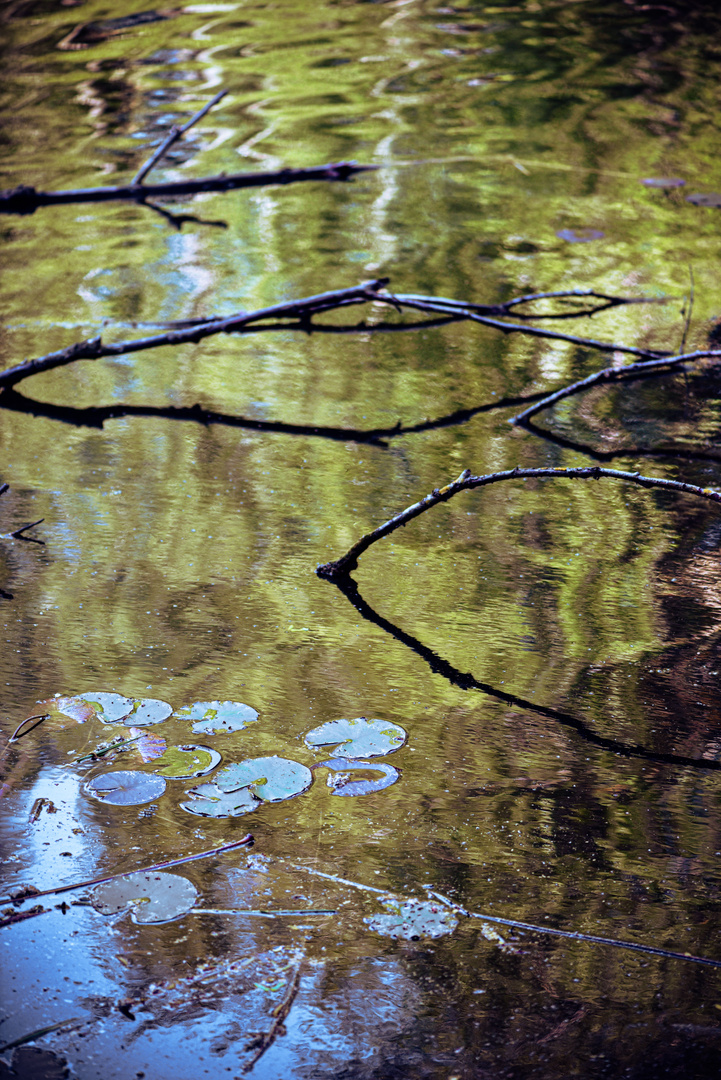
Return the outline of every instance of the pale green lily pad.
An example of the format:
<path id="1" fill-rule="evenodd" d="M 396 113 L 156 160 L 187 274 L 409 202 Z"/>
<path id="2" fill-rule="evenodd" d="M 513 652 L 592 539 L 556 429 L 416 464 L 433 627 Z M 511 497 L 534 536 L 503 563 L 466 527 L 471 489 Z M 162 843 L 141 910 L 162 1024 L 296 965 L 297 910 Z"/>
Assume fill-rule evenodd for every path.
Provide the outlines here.
<path id="1" fill-rule="evenodd" d="M 330 772 L 327 779 L 327 784 L 332 790 L 332 795 L 345 796 L 356 796 L 370 794 L 384 789 L 395 783 L 400 778 L 400 771 L 387 763 L 366 761 L 337 757 L 318 763 L 314 768 L 327 768 L 334 771 Z M 382 774 L 373 778 L 361 778 L 353 779 L 350 772 L 335 770 L 366 770 Z"/>
<path id="2" fill-rule="evenodd" d="M 205 783 L 187 791 L 191 801 L 180 804 L 183 809 L 196 815 L 215 818 L 222 818 L 240 816 L 253 811 L 262 805 L 259 799 L 255 798 L 247 787 L 233 792 L 225 792 L 213 783 Z"/>
<path id="3" fill-rule="evenodd" d="M 453 932 L 458 924 L 458 919 L 452 910 L 435 903 L 413 899 L 401 901 L 390 899 L 382 901 L 387 913 L 381 913 L 362 919 L 371 929 L 383 935 L 398 939 L 415 940 L 422 938 L 437 938 Z"/>
<path id="4" fill-rule="evenodd" d="M 162 795 L 166 787 L 165 779 L 152 773 L 128 770 L 108 772 L 102 774 L 89 781 L 85 786 L 86 792 L 105 803 L 121 806 L 146 804 Z"/>
<path id="5" fill-rule="evenodd" d="M 299 794 L 309 788 L 313 781 L 312 773 L 307 767 L 297 762 L 275 756 L 251 759 L 238 763 L 230 764 L 219 771 L 215 778 L 215 782 L 220 790 L 225 792 L 236 791 L 241 788 L 251 788 L 254 794 L 263 801 L 281 801 Z"/>
<path id="6" fill-rule="evenodd" d="M 201 701 L 188 706 L 181 707 L 174 714 L 177 718 L 197 721 L 193 725 L 192 729 L 194 733 L 208 734 L 239 731 L 258 719 L 259 714 L 255 709 L 242 703 L 230 701 Z"/>
<path id="7" fill-rule="evenodd" d="M 364 716 L 353 720 L 341 719 L 328 722 L 314 729 L 305 736 L 306 745 L 314 747 L 338 744 L 335 751 L 340 755 L 350 758 L 361 758 L 384 755 L 398 750 L 406 742 L 407 734 L 403 728 L 390 722 L 377 719 L 367 720 Z"/>
<path id="8" fill-rule="evenodd" d="M 73 716 L 73 712 L 67 712 L 68 708 L 75 710 L 84 703 L 92 708 L 95 716 L 102 722 L 108 724 L 116 723 L 123 720 L 130 715 L 135 704 L 133 700 L 113 692 L 87 692 L 65 700 L 66 704 L 62 706 L 58 705 L 59 710 L 67 715 Z"/>
<path id="9" fill-rule="evenodd" d="M 131 712 L 127 722 L 139 727 L 144 727 L 159 723 L 170 717 L 173 711 L 171 705 L 158 699 L 134 699 Z"/>
<path id="10" fill-rule="evenodd" d="M 198 894 L 196 888 L 188 879 L 172 874 L 153 871 L 144 871 L 123 876 L 97 886 L 90 895 L 93 908 L 101 914 L 108 915 L 116 914 L 126 909 L 130 909 L 133 921 L 140 924 L 154 924 L 167 922 L 186 914 L 194 907 Z"/>
<path id="11" fill-rule="evenodd" d="M 156 773 L 168 778 L 183 779 L 193 778 L 205 775 L 214 769 L 221 761 L 221 755 L 218 751 L 204 746 L 193 744 L 168 747 L 164 754 L 156 762 Z"/>

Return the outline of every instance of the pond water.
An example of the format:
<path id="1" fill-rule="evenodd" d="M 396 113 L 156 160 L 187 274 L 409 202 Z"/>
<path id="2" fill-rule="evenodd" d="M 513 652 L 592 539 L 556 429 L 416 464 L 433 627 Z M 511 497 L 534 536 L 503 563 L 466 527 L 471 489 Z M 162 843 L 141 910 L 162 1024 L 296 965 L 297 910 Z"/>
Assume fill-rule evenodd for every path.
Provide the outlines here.
<path id="1" fill-rule="evenodd" d="M 704 499 L 609 481 L 513 481 L 457 496 L 367 550 L 344 590 L 314 573 L 372 528 L 462 472 L 598 464 L 719 488 L 719 376 L 712 366 L 590 390 L 540 414 L 536 432 L 507 423 L 523 400 L 628 358 L 565 341 L 504 334 L 467 321 L 395 331 L 415 318 L 372 303 L 319 317 L 315 333 L 291 326 L 60 366 L 0 394 L 0 566 L 3 896 L 22 884 L 43 890 L 141 869 L 255 836 L 253 852 L 241 847 L 167 870 L 193 883 L 196 906 L 172 921 L 149 925 L 94 910 L 88 889 L 43 897 L 44 914 L 4 926 L 0 1016 L 1 1076 L 22 1075 L 33 1049 L 65 1057 L 76 1080 L 215 1076 L 389 1078 L 717 1076 L 721 1023 L 720 967 L 502 926 L 437 911 L 428 925 L 451 931 L 389 937 L 380 916 L 402 919 L 430 890 L 471 912 L 718 960 L 721 895 L 720 509 Z M 2 7 L 2 186 L 51 190 L 128 183 L 166 134 L 223 89 L 229 93 L 170 150 L 148 181 L 355 161 L 379 167 L 346 183 L 311 182 L 158 201 L 181 222 L 131 201 L 63 205 L 3 216 L 1 369 L 98 335 L 109 343 L 157 331 L 160 322 L 230 315 L 388 276 L 391 289 L 495 305 L 524 294 L 579 289 L 655 300 L 548 327 L 650 350 L 704 349 L 718 317 L 721 17 L 714 3 L 563 2 L 227 2 L 152 9 L 134 0 L 118 9 L 97 0 L 17 0 Z M 253 813 L 213 819 L 182 809 L 189 790 L 219 777 L 168 778 L 163 793 L 137 805 L 111 805 L 86 785 L 109 770 L 155 771 L 136 751 L 86 757 L 128 726 L 52 718 L 10 743 L 12 731 L 50 697 L 104 691 L 169 703 L 240 701 L 259 714 L 241 730 L 193 733 L 189 719 L 174 716 L 147 730 L 172 745 L 210 746 L 228 764 L 277 755 L 305 766 L 343 758 L 295 797 L 258 803 L 260 788 L 244 791 Z M 345 747 L 305 741 L 319 725 L 364 716 L 401 727 L 408 740 L 359 773 Z M 381 790 L 341 799 L 344 786 L 373 775 L 394 781 Z M 42 517 L 26 538 L 6 535 Z"/>

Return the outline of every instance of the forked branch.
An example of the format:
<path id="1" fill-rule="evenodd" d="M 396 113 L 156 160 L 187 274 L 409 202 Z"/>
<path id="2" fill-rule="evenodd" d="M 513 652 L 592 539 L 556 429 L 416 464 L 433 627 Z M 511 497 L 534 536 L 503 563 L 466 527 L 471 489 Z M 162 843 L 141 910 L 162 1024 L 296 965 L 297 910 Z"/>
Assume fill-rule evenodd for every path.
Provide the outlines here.
<path id="1" fill-rule="evenodd" d="M 637 473 L 592 466 L 569 468 L 520 468 L 478 476 L 474 476 L 469 469 L 464 470 L 456 480 L 424 497 L 361 538 L 341 558 L 316 567 L 318 576 L 332 580 L 345 578 L 357 567 L 359 558 L 369 547 L 440 503 L 446 502 L 460 492 L 512 479 L 559 479 L 596 479 L 606 478 L 633 483 L 646 488 L 660 488 L 689 494 L 721 503 L 721 492 L 678 481 L 644 476 Z"/>

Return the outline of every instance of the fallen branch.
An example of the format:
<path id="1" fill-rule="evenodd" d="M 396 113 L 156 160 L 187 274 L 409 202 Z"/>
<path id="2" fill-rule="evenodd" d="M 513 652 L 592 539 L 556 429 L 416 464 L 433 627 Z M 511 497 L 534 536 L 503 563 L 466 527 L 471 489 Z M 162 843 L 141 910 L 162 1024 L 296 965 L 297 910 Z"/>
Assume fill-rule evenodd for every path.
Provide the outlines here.
<path id="1" fill-rule="evenodd" d="M 31 214 L 39 207 L 77 203 L 94 203 L 121 200 L 143 201 L 151 197 L 174 197 L 205 192 L 222 192 L 239 189 L 319 180 L 328 181 L 348 181 L 354 174 L 375 170 L 378 166 L 358 164 L 354 162 L 337 162 L 315 167 L 291 168 L 265 172 L 224 175 L 146 185 L 134 181 L 127 185 L 122 185 L 46 192 L 36 190 L 33 186 L 22 185 L 0 192 L 0 213 Z"/>
<path id="2" fill-rule="evenodd" d="M 30 886 L 24 887 L 11 896 L 0 898 L 0 904 L 9 903 L 18 904 L 30 899 L 59 894 L 101 884 L 134 874 L 151 872 L 164 870 L 211 856 L 224 853 L 242 846 L 252 846 L 255 838 L 249 833 L 240 840 L 236 841 L 192 855 L 158 863 L 133 870 L 128 870 L 102 877 L 83 881 L 59 887 L 39 891 Z"/>
<path id="3" fill-rule="evenodd" d="M 577 932 L 566 931 L 469 911 L 429 887 L 426 887 L 428 894 L 445 904 L 455 912 L 467 917 L 526 931 L 619 948 L 676 960 L 682 960 L 714 967 L 721 968 L 721 961 L 646 945 Z"/>
<path id="4" fill-rule="evenodd" d="M 358 566 L 358 558 L 372 545 L 436 505 L 447 501 L 460 492 L 512 479 L 538 479 L 545 478 L 594 479 L 607 478 L 625 481 L 647 488 L 656 487 L 690 494 L 721 503 L 721 492 L 677 481 L 644 476 L 638 473 L 604 468 L 598 465 L 587 467 L 563 468 L 520 468 L 479 476 L 472 475 L 469 469 L 464 470 L 456 480 L 424 497 L 358 540 L 340 559 L 318 566 L 316 572 L 320 577 L 332 580 L 346 577 Z"/>
<path id="5" fill-rule="evenodd" d="M 212 335 L 239 331 L 250 324 L 269 318 L 311 318 L 313 314 L 335 308 L 375 300 L 379 291 L 389 280 L 384 278 L 365 282 L 355 287 L 327 292 L 302 299 L 279 304 L 251 313 L 237 313 L 222 319 L 214 318 L 195 326 L 135 340 L 104 345 L 100 337 L 76 343 L 64 349 L 23 363 L 0 372 L 0 390 L 13 386 L 29 376 L 57 368 L 78 360 L 120 356 L 164 346 L 198 342 Z"/>
<path id="6" fill-rule="evenodd" d="M 548 395 L 511 419 L 509 422 L 520 426 L 541 411 L 554 405 L 559 401 L 579 393 L 599 383 L 625 380 L 679 367 L 684 364 L 707 358 L 721 358 L 721 350 L 702 350 L 635 363 L 621 368 L 608 367 Z"/>

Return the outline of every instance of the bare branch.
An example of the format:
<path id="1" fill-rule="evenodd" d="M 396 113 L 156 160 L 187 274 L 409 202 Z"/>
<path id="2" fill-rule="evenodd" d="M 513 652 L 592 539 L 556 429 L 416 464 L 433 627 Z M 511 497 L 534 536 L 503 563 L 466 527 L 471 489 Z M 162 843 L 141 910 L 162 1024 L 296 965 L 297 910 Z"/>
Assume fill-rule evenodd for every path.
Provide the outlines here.
<path id="1" fill-rule="evenodd" d="M 167 137 L 155 151 L 149 160 L 139 170 L 131 182 L 131 186 L 142 184 L 145 177 L 162 158 L 168 150 L 178 139 L 207 114 L 214 105 L 227 95 L 228 90 L 223 90 L 218 93 L 204 106 L 182 126 L 173 125 Z"/>
<path id="2" fill-rule="evenodd" d="M 545 397 L 511 419 L 509 423 L 521 425 L 541 411 L 566 398 L 581 392 L 601 382 L 613 382 L 650 374 L 657 371 L 669 370 L 700 359 L 721 357 L 721 350 L 699 350 L 694 352 L 673 356 L 668 356 L 647 361 L 634 363 L 621 368 L 608 367 L 598 371 Z"/>
<path id="3" fill-rule="evenodd" d="M 208 192 L 222 192 L 244 188 L 318 180 L 331 181 L 348 181 L 354 174 L 376 170 L 376 166 L 358 164 L 354 162 L 339 162 L 308 168 L 285 168 L 278 171 L 224 175 L 147 185 L 134 182 L 128 185 L 122 185 L 49 192 L 37 191 L 33 186 L 23 185 L 0 192 L 0 213 L 31 214 L 40 206 L 120 200 L 144 200 L 150 197 L 171 197 Z"/>
<path id="4" fill-rule="evenodd" d="M 371 546 L 439 503 L 445 502 L 461 491 L 469 490 L 508 480 L 518 479 L 543 478 L 594 479 L 607 478 L 629 482 L 648 488 L 655 487 L 686 493 L 721 503 L 721 492 L 677 481 L 648 477 L 635 472 L 628 472 L 595 466 L 570 468 L 520 468 L 478 476 L 472 475 L 469 469 L 464 470 L 456 480 L 424 497 L 358 540 L 346 553 L 337 560 L 318 566 L 316 572 L 320 577 L 332 580 L 347 577 L 357 566 L 359 557 Z"/>
<path id="5" fill-rule="evenodd" d="M 378 290 L 388 283 L 386 278 L 364 282 L 355 287 L 323 293 L 299 300 L 276 305 L 252 313 L 240 312 L 225 318 L 214 318 L 195 326 L 135 340 L 104 345 L 100 337 L 76 343 L 65 349 L 26 362 L 0 372 L 0 389 L 13 386 L 31 375 L 50 370 L 81 359 L 97 359 L 143 351 L 165 345 L 178 345 L 190 342 L 198 342 L 209 336 L 220 333 L 238 332 L 248 325 L 269 318 L 308 318 L 315 313 L 350 304 L 367 302 L 376 299 Z"/>

